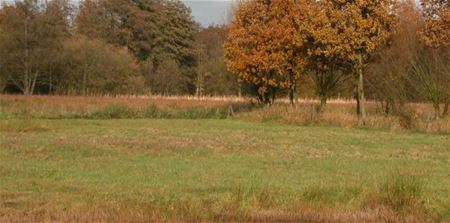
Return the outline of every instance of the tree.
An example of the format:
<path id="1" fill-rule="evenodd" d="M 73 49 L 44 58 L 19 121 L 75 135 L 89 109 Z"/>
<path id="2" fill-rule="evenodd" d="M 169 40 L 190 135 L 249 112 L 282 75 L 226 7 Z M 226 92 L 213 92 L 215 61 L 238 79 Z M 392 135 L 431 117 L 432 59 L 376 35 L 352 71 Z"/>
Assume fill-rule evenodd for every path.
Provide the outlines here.
<path id="1" fill-rule="evenodd" d="M 320 9 L 313 12 L 318 13 L 317 18 L 312 21 L 317 21 L 323 29 L 317 29 L 315 25 L 312 26 L 312 47 L 309 51 L 312 58 L 321 58 L 318 61 L 320 70 L 332 72 L 335 67 L 344 72 L 348 71 L 353 73 L 356 78 L 357 86 L 357 100 L 358 104 L 357 109 L 363 120 L 366 116 L 364 90 L 364 69 L 372 53 L 385 43 L 386 38 L 389 36 L 394 20 L 391 10 L 393 6 L 390 0 L 342 0 L 338 1 L 316 1 Z"/>
<path id="2" fill-rule="evenodd" d="M 159 63 L 157 68 L 152 67 L 155 65 L 150 61 L 147 61 L 147 63 L 142 64 L 141 68 L 146 80 L 146 86 L 152 94 L 163 95 L 181 95 L 188 91 L 187 87 L 190 80 L 185 76 L 182 73 L 181 69 L 176 61 L 169 56 L 160 55 L 161 63 Z"/>
<path id="3" fill-rule="evenodd" d="M 164 59 L 164 55 L 170 56 L 175 61 L 176 61 L 180 69 L 183 79 L 187 79 L 186 87 L 186 91 L 182 92 L 192 94 L 195 92 L 196 86 L 195 82 L 196 80 L 196 71 L 198 64 L 198 54 L 195 41 L 195 35 L 198 31 L 198 26 L 192 18 L 190 9 L 180 1 L 176 0 L 174 1 L 163 1 L 163 10 L 160 11 L 161 24 L 159 28 L 162 32 L 161 34 L 155 43 L 155 53 L 153 57 L 154 66 L 157 66 Z M 160 59 L 158 55 L 163 55 Z"/>
<path id="4" fill-rule="evenodd" d="M 207 95 L 238 95 L 241 90 L 239 84 L 235 75 L 228 71 L 225 63 L 224 62 L 224 52 L 223 45 L 227 39 L 228 27 L 221 25 L 223 26 L 210 26 L 199 31 L 196 35 L 197 47 L 199 50 L 199 63 L 197 71 L 197 82 L 198 96 Z"/>
<path id="5" fill-rule="evenodd" d="M 73 7 L 68 0 L 54 0 L 50 1 L 45 1 L 43 7 L 45 7 L 43 14 L 44 26 L 39 30 L 45 38 L 40 40 L 46 53 L 45 57 L 40 59 L 43 63 L 42 70 L 43 68 L 40 93 L 53 93 L 54 89 L 54 85 L 56 85 L 56 78 L 58 70 L 57 66 L 59 54 L 63 50 L 63 46 L 62 42 L 71 36 L 70 29 L 70 17 L 73 12 Z"/>
<path id="6" fill-rule="evenodd" d="M 349 66 L 343 47 L 339 45 L 343 42 L 341 34 L 344 32 L 336 20 L 341 18 L 333 17 L 335 9 L 325 3 L 317 2 L 310 2 L 310 9 L 304 23 L 304 31 L 297 34 L 303 35 L 306 40 L 306 52 L 305 57 L 307 61 L 307 70 L 312 75 L 315 86 L 316 95 L 320 98 L 320 105 L 318 111 L 324 111 L 328 99 L 336 94 L 340 89 L 343 83 L 349 79 Z"/>
<path id="7" fill-rule="evenodd" d="M 225 61 L 230 71 L 236 74 L 238 78 L 254 85 L 260 101 L 266 103 L 273 103 L 278 89 L 295 89 L 295 83 L 299 76 L 303 72 L 304 58 L 297 54 L 302 48 L 303 40 L 298 38 L 298 16 L 302 15 L 305 10 L 300 6 L 304 6 L 292 0 L 280 0 L 276 1 L 264 0 L 242 2 L 238 7 L 235 18 L 230 27 L 228 38 L 225 44 Z"/>
<path id="8" fill-rule="evenodd" d="M 76 36 L 65 41 L 62 56 L 61 54 L 59 63 L 62 67 L 61 72 L 63 74 L 59 80 L 56 89 L 59 93 L 69 94 L 74 93 L 83 95 L 94 94 L 125 94 L 138 93 L 143 91 L 143 78 L 139 71 L 134 58 L 127 49 L 114 47 L 99 40 L 93 40 L 83 36 Z"/>
<path id="9" fill-rule="evenodd" d="M 190 80 L 187 84 L 185 93 L 193 93 L 195 90 L 195 72 L 197 64 L 195 45 L 195 35 L 198 27 L 191 17 L 189 9 L 181 2 L 177 0 L 173 1 L 140 0 L 136 1 L 132 0 L 86 0 L 81 3 L 80 9 L 80 13 L 76 20 L 76 28 L 78 33 L 85 35 L 91 38 L 98 38 L 116 46 L 125 46 L 132 52 L 139 62 L 147 64 L 151 62 L 153 71 L 146 71 L 146 73 L 155 72 L 168 56 L 177 63 L 182 75 L 186 78 Z"/>
<path id="10" fill-rule="evenodd" d="M 448 109 L 450 101 L 450 66 L 448 62 L 449 55 L 444 56 L 436 55 L 435 52 L 425 47 L 420 47 L 411 61 L 413 86 L 417 89 L 417 91 L 432 103 L 435 111 L 435 118 L 438 119 L 443 115 L 448 115 Z M 444 110 L 442 114 L 440 106 L 444 102 Z"/>
<path id="11" fill-rule="evenodd" d="M 161 6 L 156 1 L 150 0 L 130 1 L 132 0 L 85 0 L 80 3 L 80 11 L 75 21 L 77 33 L 84 35 L 90 38 L 96 38 L 101 39 L 111 44 L 118 46 L 126 46 L 135 56 L 138 60 L 142 61 L 147 59 L 151 53 L 156 38 L 160 37 L 161 31 L 157 25 L 157 20 L 159 16 L 157 12 Z"/>
<path id="12" fill-rule="evenodd" d="M 8 81 L 16 86 L 25 94 L 33 94 L 37 86 L 48 85 L 47 76 L 51 71 L 52 62 L 61 45 L 61 41 L 68 36 L 68 18 L 66 10 L 68 6 L 67 1 L 60 0 L 56 0 L 46 3 L 41 3 L 37 0 L 26 0 L 24 1 L 17 1 L 12 4 L 3 4 L 0 10 L 0 27 L 8 36 L 7 41 L 2 43 L 2 54 L 3 63 L 2 76 Z"/>
<path id="13" fill-rule="evenodd" d="M 367 69 L 367 82 L 372 93 L 373 98 L 381 100 L 386 114 L 400 114 L 404 111 L 404 106 L 407 102 L 412 100 L 417 101 L 422 100 L 422 94 L 418 91 L 417 86 L 421 84 L 416 82 L 412 70 L 411 63 L 419 52 L 422 45 L 420 37 L 420 31 L 422 27 L 422 18 L 419 10 L 413 0 L 399 3 L 395 10 L 395 14 L 397 20 L 388 44 L 375 53 L 373 58 Z"/>
<path id="14" fill-rule="evenodd" d="M 425 24 L 423 32 L 422 31 L 424 41 L 427 46 L 435 48 L 446 48 L 450 47 L 450 2 L 447 0 L 422 0 L 421 3 L 423 9 L 423 13 L 425 20 Z"/>
<path id="15" fill-rule="evenodd" d="M 422 37 L 426 46 L 431 50 L 431 58 L 424 63 L 418 57 L 414 64 L 416 65 L 414 70 L 419 77 L 426 78 L 421 83 L 425 85 L 424 90 L 428 93 L 428 97 L 432 102 L 435 108 L 436 118 L 440 118 L 440 104 L 444 102 L 444 110 L 442 115 L 449 115 L 450 111 L 450 66 L 448 62 L 450 59 L 450 4 L 448 0 L 422 0 L 423 15 L 425 19 L 425 23 L 422 33 Z"/>
<path id="16" fill-rule="evenodd" d="M 0 26 L 0 92 L 3 92 L 4 88 L 6 84 L 6 76 L 4 71 L 3 70 L 6 64 L 5 65 L 5 60 L 2 58 L 4 58 L 6 54 L 5 51 L 5 47 L 2 45 L 9 41 L 7 37 L 8 36 L 7 33 L 2 30 Z"/>

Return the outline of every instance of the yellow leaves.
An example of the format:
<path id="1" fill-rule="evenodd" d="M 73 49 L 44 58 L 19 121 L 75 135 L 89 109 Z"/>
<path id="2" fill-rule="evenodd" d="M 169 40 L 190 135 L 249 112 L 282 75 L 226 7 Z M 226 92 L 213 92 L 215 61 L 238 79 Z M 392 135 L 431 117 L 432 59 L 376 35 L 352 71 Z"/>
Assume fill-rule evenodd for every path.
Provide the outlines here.
<path id="1" fill-rule="evenodd" d="M 316 10 L 317 18 L 312 20 L 312 24 L 309 28 L 309 32 L 314 42 L 309 50 L 309 57 L 312 58 L 310 66 L 314 69 L 323 69 L 322 64 L 352 64 L 355 59 L 361 54 L 367 55 L 371 53 L 382 44 L 390 32 L 391 25 L 393 21 L 390 14 L 390 6 L 387 0 L 373 0 L 367 1 L 363 0 L 357 1 L 343 0 L 337 1 L 319 1 L 320 10 Z"/>

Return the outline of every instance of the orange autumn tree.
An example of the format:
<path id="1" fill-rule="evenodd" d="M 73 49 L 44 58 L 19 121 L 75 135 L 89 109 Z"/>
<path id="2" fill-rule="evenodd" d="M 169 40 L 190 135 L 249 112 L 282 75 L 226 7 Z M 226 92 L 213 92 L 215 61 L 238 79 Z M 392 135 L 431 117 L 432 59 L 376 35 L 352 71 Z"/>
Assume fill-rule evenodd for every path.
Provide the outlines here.
<path id="1" fill-rule="evenodd" d="M 339 24 L 335 19 L 341 19 L 334 16 L 335 12 L 333 7 L 322 2 L 316 2 L 312 1 L 310 4 L 310 9 L 306 18 L 303 22 L 304 28 L 303 32 L 298 33 L 298 35 L 307 36 L 306 52 L 307 66 L 307 70 L 313 77 L 316 93 L 320 100 L 320 105 L 317 111 L 323 111 L 329 98 L 337 93 L 341 85 L 349 76 L 347 57 L 351 50 L 347 47 L 343 47 L 344 40 L 343 29 L 338 26 Z"/>
<path id="2" fill-rule="evenodd" d="M 316 17 L 312 18 L 309 33 L 309 55 L 313 68 L 319 73 L 327 72 L 331 75 L 336 75 L 342 72 L 352 73 L 356 76 L 357 88 L 358 114 L 365 118 L 366 116 L 364 90 L 364 68 L 371 54 L 384 43 L 386 39 L 389 35 L 395 20 L 392 14 L 393 2 L 390 0 L 318 0 L 316 3 L 319 10 L 314 10 Z"/>
<path id="3" fill-rule="evenodd" d="M 425 19 L 425 24 L 423 32 L 423 37 L 427 46 L 435 48 L 446 48 L 450 47 L 450 2 L 447 0 L 422 0 L 422 6 Z"/>
<path id="4" fill-rule="evenodd" d="M 303 70 L 305 59 L 301 56 L 301 52 L 304 41 L 301 36 L 297 35 L 300 25 L 296 24 L 304 11 L 305 5 L 296 3 L 300 1 L 290 0 L 255 0 L 243 2 L 238 6 L 235 19 L 230 26 L 228 38 L 224 46 L 225 50 L 225 61 L 230 71 L 236 74 L 238 78 L 255 86 L 260 101 L 264 103 L 273 103 L 278 89 L 289 89 L 292 103 L 296 82 Z"/>

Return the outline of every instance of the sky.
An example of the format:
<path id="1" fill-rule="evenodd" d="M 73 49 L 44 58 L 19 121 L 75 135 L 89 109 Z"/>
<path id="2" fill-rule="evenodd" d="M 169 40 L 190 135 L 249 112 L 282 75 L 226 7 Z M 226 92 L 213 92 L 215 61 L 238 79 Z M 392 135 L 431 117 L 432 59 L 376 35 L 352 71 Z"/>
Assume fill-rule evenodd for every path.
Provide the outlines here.
<path id="1" fill-rule="evenodd" d="M 182 0 L 186 5 L 191 8 L 194 19 L 203 26 L 205 27 L 209 25 L 216 24 L 224 24 L 229 18 L 229 13 L 231 6 L 231 0 Z"/>

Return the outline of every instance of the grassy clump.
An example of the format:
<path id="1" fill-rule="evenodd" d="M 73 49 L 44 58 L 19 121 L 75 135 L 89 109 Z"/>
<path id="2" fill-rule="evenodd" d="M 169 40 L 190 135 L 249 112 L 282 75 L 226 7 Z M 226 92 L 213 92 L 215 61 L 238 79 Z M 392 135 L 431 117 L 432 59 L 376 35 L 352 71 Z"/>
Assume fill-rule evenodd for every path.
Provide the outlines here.
<path id="1" fill-rule="evenodd" d="M 397 211 L 401 211 L 406 209 L 410 209 L 421 208 L 422 202 L 422 198 L 423 184 L 417 177 L 405 175 L 396 175 L 391 177 L 388 181 L 381 186 L 379 193 L 381 202 L 386 205 Z"/>
<path id="2" fill-rule="evenodd" d="M 111 119 L 128 118 L 132 118 L 136 116 L 136 112 L 129 108 L 123 105 L 111 105 L 107 106 L 101 110 L 87 115 L 83 117 L 84 116 L 78 117 L 81 118 L 102 119 Z"/>
<path id="3" fill-rule="evenodd" d="M 396 215 L 406 218 L 413 216 L 420 221 L 426 221 L 432 219 L 436 221 L 445 217 L 446 213 L 440 213 L 438 209 L 433 210 L 425 205 L 426 200 L 423 194 L 424 188 L 423 181 L 416 176 L 409 174 L 403 174 L 395 173 L 388 177 L 386 181 L 378 186 L 374 191 L 368 193 L 363 202 L 363 208 L 379 209 L 380 207 L 391 211 Z"/>

